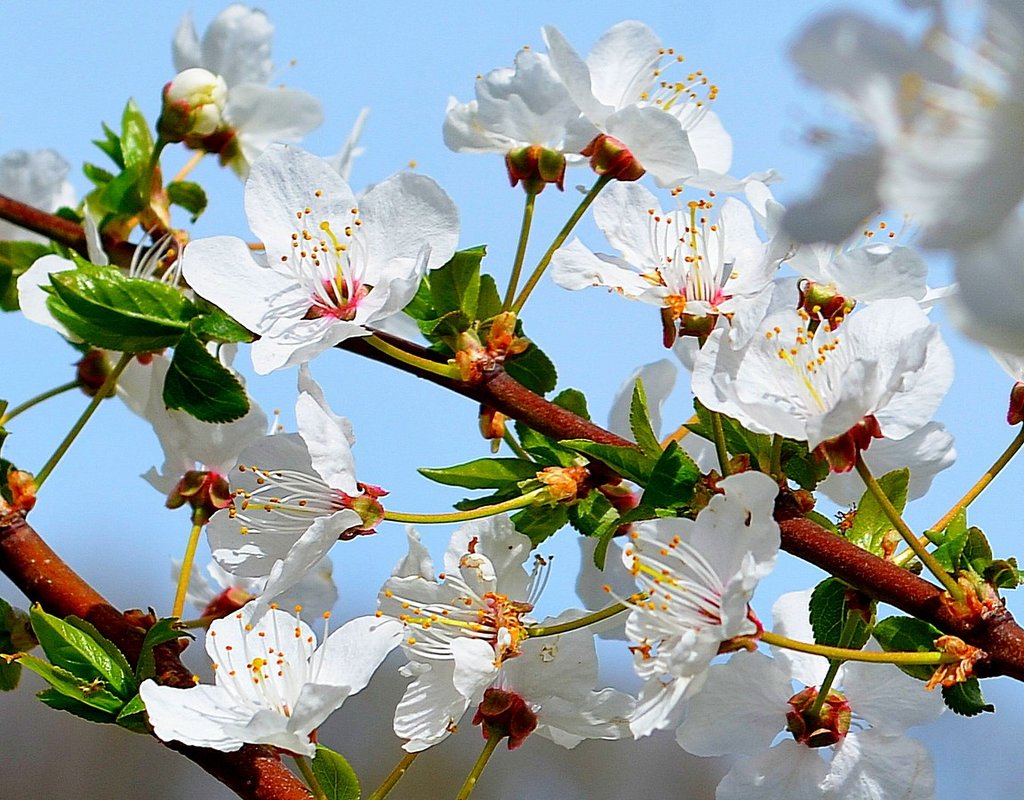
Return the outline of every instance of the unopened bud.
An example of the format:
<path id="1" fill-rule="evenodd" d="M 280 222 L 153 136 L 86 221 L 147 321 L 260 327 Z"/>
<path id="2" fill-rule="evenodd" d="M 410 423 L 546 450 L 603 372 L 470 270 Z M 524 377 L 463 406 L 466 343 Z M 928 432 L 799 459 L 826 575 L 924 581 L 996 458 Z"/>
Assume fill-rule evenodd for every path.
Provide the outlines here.
<path id="1" fill-rule="evenodd" d="M 190 146 L 226 127 L 223 114 L 227 99 L 227 85 L 222 77 L 202 68 L 190 68 L 178 74 L 164 89 L 162 112 L 157 124 L 158 134 L 168 142 L 186 141 Z"/>
<path id="2" fill-rule="evenodd" d="M 582 155 L 590 158 L 590 165 L 597 175 L 608 175 L 620 181 L 636 181 L 645 174 L 646 170 L 635 157 L 623 142 L 606 134 L 600 134 L 581 151 Z"/>
<path id="3" fill-rule="evenodd" d="M 15 469 L 10 469 L 7 474 L 7 482 L 13 510 L 25 513 L 31 511 L 36 502 L 36 486 L 34 477 L 31 473 Z"/>
<path id="4" fill-rule="evenodd" d="M 506 165 L 510 181 L 513 188 L 521 181 L 525 190 L 531 194 L 539 194 L 548 182 L 555 184 L 559 190 L 563 189 L 566 160 L 564 154 L 537 145 L 533 145 L 510 151 L 506 154 Z"/>

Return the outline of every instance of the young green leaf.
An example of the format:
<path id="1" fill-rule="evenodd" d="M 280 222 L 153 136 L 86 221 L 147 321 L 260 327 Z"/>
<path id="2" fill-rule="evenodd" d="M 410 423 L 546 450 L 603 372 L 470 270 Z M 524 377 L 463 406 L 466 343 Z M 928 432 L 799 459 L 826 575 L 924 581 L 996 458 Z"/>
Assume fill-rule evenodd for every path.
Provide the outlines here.
<path id="1" fill-rule="evenodd" d="M 486 274 L 482 274 L 480 280 L 480 289 L 477 304 L 476 319 L 484 321 L 492 318 L 501 312 L 502 302 L 493 276 Z"/>
<path id="2" fill-rule="evenodd" d="M 598 491 L 591 491 L 580 501 L 569 507 L 568 518 L 573 527 L 582 534 L 586 536 L 592 536 L 604 531 L 605 526 L 616 522 L 619 518 L 619 514 L 604 494 Z"/>
<path id="3" fill-rule="evenodd" d="M 621 446 L 598 443 L 587 439 L 560 440 L 559 444 L 583 454 L 589 458 L 603 463 L 619 475 L 642 486 L 646 485 L 658 461 L 643 453 L 639 448 L 632 446 Z"/>
<path id="4" fill-rule="evenodd" d="M 694 487 L 701 476 L 700 470 L 688 455 L 674 442 L 670 442 L 656 462 L 648 478 L 644 493 L 641 498 L 641 504 L 653 508 L 676 509 L 686 506 L 692 499 Z"/>
<path id="5" fill-rule="evenodd" d="M 168 409 L 180 409 L 202 421 L 214 423 L 226 423 L 241 418 L 249 409 L 249 402 L 244 388 L 236 376 L 214 356 L 210 354 L 199 340 L 191 331 L 186 331 L 175 346 L 174 354 L 168 369 L 163 390 L 163 399 Z"/>
<path id="6" fill-rule="evenodd" d="M 19 663 L 26 668 L 43 678 L 56 692 L 111 715 L 116 715 L 125 703 L 125 700 L 116 696 L 107 690 L 103 682 L 98 678 L 87 680 L 77 676 L 69 670 L 53 665 L 32 655 L 25 654 L 19 657 Z"/>
<path id="7" fill-rule="evenodd" d="M 935 652 L 935 640 L 941 636 L 943 632 L 926 622 L 915 618 L 894 616 L 878 621 L 872 633 L 884 651 L 907 652 Z M 923 665 L 897 665 L 903 671 L 912 677 L 926 681 L 933 675 L 935 667 Z"/>
<path id="8" fill-rule="evenodd" d="M 151 732 L 145 714 L 145 706 L 139 694 L 136 694 L 120 711 L 115 720 L 117 725 L 133 732 L 145 734 Z"/>
<path id="9" fill-rule="evenodd" d="M 882 555 L 882 539 L 887 532 L 893 529 L 892 523 L 870 491 L 866 491 L 857 505 L 857 511 L 852 524 L 845 537 L 858 546 L 877 555 Z M 885 496 L 889 498 L 898 513 L 902 513 L 906 503 L 909 478 L 909 470 L 905 468 L 887 473 L 877 480 Z"/>
<path id="10" fill-rule="evenodd" d="M 436 269 L 429 272 L 428 278 L 432 305 L 439 317 L 452 311 L 462 311 L 470 320 L 476 319 L 476 315 L 481 284 L 480 273 L 481 262 L 486 252 L 486 247 L 480 246 L 455 253 L 447 263 Z"/>
<path id="11" fill-rule="evenodd" d="M 568 521 L 568 508 L 563 504 L 532 506 L 522 509 L 511 516 L 511 520 L 515 526 L 517 531 L 529 537 L 534 547 L 538 545 L 566 525 Z"/>
<path id="12" fill-rule="evenodd" d="M 445 468 L 420 468 L 416 470 L 426 477 L 439 483 L 472 489 L 499 488 L 535 477 L 538 471 L 538 465 L 534 462 L 510 458 L 499 458 L 489 459 L 485 458 Z"/>
<path id="13" fill-rule="evenodd" d="M 809 616 L 815 640 L 819 644 L 857 649 L 863 647 L 870 635 L 871 627 L 863 621 L 859 611 L 852 610 L 849 603 L 851 587 L 835 578 L 830 577 L 825 579 L 816 586 L 812 594 L 809 609 Z M 842 641 L 842 634 L 847 624 L 847 618 L 852 613 L 857 614 L 858 620 L 851 634 L 849 631 L 847 641 Z"/>
<path id="14" fill-rule="evenodd" d="M 318 743 L 312 766 L 313 772 L 316 779 L 328 800 L 360 800 L 361 790 L 357 775 L 344 757 Z"/>
<path id="15" fill-rule="evenodd" d="M 552 400 L 554 404 L 570 411 L 580 417 L 587 420 L 591 419 L 585 395 L 580 390 L 572 388 L 567 388 L 557 394 Z"/>
<path id="16" fill-rule="evenodd" d="M 47 706 L 56 710 L 62 710 L 94 723 L 104 724 L 114 721 L 115 717 L 113 713 L 92 706 L 74 697 L 63 693 L 56 689 L 51 688 L 37 693 L 36 697 Z"/>
<path id="17" fill-rule="evenodd" d="M 980 683 L 976 677 L 971 677 L 967 681 L 956 684 L 950 687 L 942 687 L 942 693 L 943 699 L 947 707 L 956 714 L 969 717 L 985 712 L 995 712 L 995 706 L 985 701 L 981 688 Z"/>
<path id="18" fill-rule="evenodd" d="M 134 100 L 129 100 L 122 115 L 122 134 L 120 138 L 121 152 L 123 156 L 125 168 L 129 170 L 137 170 L 141 175 L 147 173 L 152 155 L 154 145 L 148 124 L 143 114 Z"/>
<path id="19" fill-rule="evenodd" d="M 119 169 L 124 169 L 125 164 L 121 150 L 120 137 L 105 123 L 101 123 L 104 136 L 104 139 L 92 140 L 94 144 L 110 158 Z"/>
<path id="20" fill-rule="evenodd" d="M 191 222 L 195 222 L 207 207 L 208 200 L 204 189 L 198 183 L 183 181 L 175 181 L 167 185 L 166 189 L 169 201 L 173 204 L 183 208 L 191 214 Z"/>
<path id="21" fill-rule="evenodd" d="M 553 390 L 557 384 L 557 372 L 555 366 L 544 352 L 532 342 L 523 352 L 506 359 L 504 366 L 506 372 L 514 379 L 530 390 L 538 394 L 543 395 Z"/>
<path id="22" fill-rule="evenodd" d="M 648 403 L 642 380 L 637 379 L 633 391 L 630 404 L 629 419 L 630 426 L 634 439 L 645 454 L 654 459 L 660 458 L 662 449 L 656 434 L 651 424 Z"/>
<path id="23" fill-rule="evenodd" d="M 13 311 L 19 309 L 19 303 L 16 283 L 19 276 L 23 273 L 39 258 L 52 252 L 52 247 L 36 242 L 22 241 L 0 241 L 0 308 L 6 311 Z"/>
<path id="24" fill-rule="evenodd" d="M 236 343 L 243 342 L 248 343 L 254 340 L 253 334 L 222 311 L 214 307 L 210 308 L 190 321 L 189 328 L 202 342 Z"/>
<path id="25" fill-rule="evenodd" d="M 181 630 L 176 627 L 178 620 L 174 618 L 161 618 L 147 630 L 141 649 L 136 669 L 136 678 L 139 683 L 154 676 L 156 671 L 155 664 L 154 648 L 167 642 L 186 637 L 194 638 L 191 633 Z"/>

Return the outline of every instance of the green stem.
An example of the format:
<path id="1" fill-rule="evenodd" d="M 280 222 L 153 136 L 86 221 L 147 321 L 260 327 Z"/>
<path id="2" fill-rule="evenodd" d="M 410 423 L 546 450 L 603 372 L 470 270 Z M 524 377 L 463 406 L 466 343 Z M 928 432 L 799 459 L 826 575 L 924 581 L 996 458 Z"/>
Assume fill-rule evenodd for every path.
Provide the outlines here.
<path id="1" fill-rule="evenodd" d="M 190 620 L 182 620 L 176 623 L 176 627 L 184 630 L 195 629 L 208 629 L 212 622 L 219 618 L 217 615 L 209 615 Z"/>
<path id="2" fill-rule="evenodd" d="M 384 515 L 385 520 L 396 522 L 419 524 L 436 524 L 467 521 L 484 518 L 508 511 L 525 507 L 534 503 L 538 496 L 547 491 L 544 487 L 500 503 L 469 510 L 435 514 L 422 514 L 408 513 L 385 510 Z"/>
<path id="3" fill-rule="evenodd" d="M 816 716 L 820 713 L 840 667 L 844 661 L 840 659 L 830 659 L 829 667 L 820 687 L 818 694 L 813 704 L 810 712 L 812 716 Z M 848 647 L 862 619 L 857 612 L 847 612 L 845 620 L 837 643 L 838 647 Z"/>
<path id="4" fill-rule="evenodd" d="M 510 309 L 518 315 L 532 291 L 542 276 L 555 252 L 565 241 L 579 220 L 603 188 L 613 179 L 608 174 L 600 176 L 560 231 L 530 276 L 519 295 Z"/>
<path id="5" fill-rule="evenodd" d="M 46 400 L 76 388 L 82 384 L 76 379 L 44 392 L 22 403 L 4 414 L 0 418 L 0 426 L 2 426 L 25 411 Z"/>
<path id="6" fill-rule="evenodd" d="M 770 467 L 770 472 L 771 476 L 777 479 L 783 479 L 783 475 L 781 463 L 782 457 L 782 449 L 784 437 L 779 434 L 775 434 L 772 439 L 772 443 Z"/>
<path id="7" fill-rule="evenodd" d="M 528 461 L 534 461 L 533 456 L 526 451 L 519 443 L 511 432 L 506 428 L 502 438 L 508 447 L 521 459 Z"/>
<path id="8" fill-rule="evenodd" d="M 133 357 L 133 353 L 124 353 L 116 365 L 108 375 L 103 384 L 72 428 L 53 454 L 35 477 L 35 484 L 37 491 L 42 485 L 71 445 L 100 404 L 111 392 L 121 374 Z"/>
<path id="9" fill-rule="evenodd" d="M 182 563 L 172 610 L 171 616 L 180 619 L 183 612 L 190 579 L 191 571 L 202 529 L 202 523 L 194 523 L 191 529 Z"/>
<path id="10" fill-rule="evenodd" d="M 155 142 L 150 160 L 147 167 L 147 177 L 145 187 L 145 205 L 148 206 L 152 198 L 154 178 L 159 165 L 160 157 L 168 142 L 159 136 Z"/>
<path id="11" fill-rule="evenodd" d="M 504 301 L 501 311 L 508 311 L 512 304 L 521 274 L 523 264 L 529 236 L 537 193 L 527 191 L 521 227 L 517 249 Z"/>
<path id="12" fill-rule="evenodd" d="M 293 758 L 305 782 L 311 791 L 316 800 L 328 800 L 327 796 L 316 777 L 309 758 L 301 755 L 293 755 Z"/>
<path id="13" fill-rule="evenodd" d="M 401 760 L 389 774 L 383 783 L 369 796 L 368 800 L 384 800 L 405 774 L 420 752 L 414 752 L 412 753 L 406 753 Z"/>
<path id="14" fill-rule="evenodd" d="M 856 468 L 867 488 L 878 503 L 892 524 L 918 558 L 947 590 L 952 598 L 960 604 L 964 599 L 963 590 L 938 562 L 930 552 L 919 542 L 917 537 L 909 528 L 875 479 L 861 454 L 857 453 Z"/>
<path id="15" fill-rule="evenodd" d="M 492 733 L 488 738 L 481 752 L 458 794 L 456 800 L 468 800 L 475 787 L 478 780 L 489 760 L 503 736 L 499 733 Z"/>
<path id="16" fill-rule="evenodd" d="M 527 628 L 527 635 L 532 638 L 556 635 L 584 628 L 612 617 L 630 608 L 629 603 L 616 603 L 610 606 L 577 619 L 549 626 L 535 625 Z M 629 598 L 631 600 L 647 596 L 642 593 Z"/>
<path id="17" fill-rule="evenodd" d="M 452 364 L 444 364 L 409 353 L 387 342 L 374 334 L 367 337 L 363 337 L 363 341 L 389 356 L 403 363 L 438 376 L 454 380 L 460 380 L 460 374 L 458 368 Z"/>
<path id="18" fill-rule="evenodd" d="M 712 425 L 715 447 L 717 456 L 723 477 L 728 477 L 731 473 L 728 453 L 723 424 L 719 412 L 711 411 L 710 414 Z"/>
<path id="19" fill-rule="evenodd" d="M 920 652 L 887 652 L 856 650 L 802 642 L 765 630 L 760 638 L 766 644 L 843 661 L 856 661 L 870 663 L 888 663 L 907 666 L 918 665 L 931 666 L 958 661 L 955 655 L 932 651 Z"/>

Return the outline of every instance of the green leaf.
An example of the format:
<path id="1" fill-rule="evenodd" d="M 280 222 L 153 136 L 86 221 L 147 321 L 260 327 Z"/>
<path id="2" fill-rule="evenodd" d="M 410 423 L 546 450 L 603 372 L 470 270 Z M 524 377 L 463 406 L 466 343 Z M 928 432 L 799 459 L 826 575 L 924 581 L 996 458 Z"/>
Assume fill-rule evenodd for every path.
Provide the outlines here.
<path id="1" fill-rule="evenodd" d="M 494 278 L 488 274 L 482 274 L 480 280 L 480 289 L 477 304 L 477 311 L 476 316 L 478 320 L 488 320 L 501 312 L 502 302 Z"/>
<path id="2" fill-rule="evenodd" d="M 515 424 L 516 435 L 519 439 L 521 447 L 536 458 L 541 467 L 546 466 L 559 466 L 568 467 L 578 463 L 579 456 L 571 450 L 558 444 L 553 440 L 527 426 L 518 420 Z"/>
<path id="3" fill-rule="evenodd" d="M 86 162 L 83 166 L 83 173 L 96 187 L 104 186 L 112 180 L 114 176 L 111 172 L 96 165 Z"/>
<path id="4" fill-rule="evenodd" d="M 829 577 L 818 584 L 812 593 L 809 610 L 809 617 L 816 642 L 823 645 L 861 649 L 870 637 L 871 627 L 864 622 L 859 611 L 852 611 L 849 604 L 850 592 L 856 591 L 836 578 Z M 842 634 L 847 618 L 852 613 L 858 616 L 857 627 L 848 641 L 842 641 Z"/>
<path id="5" fill-rule="evenodd" d="M 995 706 L 985 701 L 981 688 L 980 683 L 976 677 L 971 677 L 967 681 L 956 684 L 950 687 L 942 687 L 942 693 L 943 699 L 947 707 L 956 714 L 969 717 L 985 712 L 995 712 Z"/>
<path id="6" fill-rule="evenodd" d="M 837 534 L 839 533 L 835 523 L 830 519 L 819 512 L 812 510 L 805 513 L 804 516 L 832 533 Z"/>
<path id="7" fill-rule="evenodd" d="M 750 456 L 753 462 L 763 469 L 767 469 L 770 463 L 772 437 L 765 434 L 758 434 L 748 431 L 736 420 L 720 414 L 728 451 L 734 455 L 746 454 Z M 699 422 L 695 424 L 687 424 L 688 430 L 713 443 L 714 438 L 710 411 L 695 399 L 694 406 Z M 800 444 L 806 452 L 806 443 Z"/>
<path id="8" fill-rule="evenodd" d="M 208 199 L 204 189 L 197 183 L 185 181 L 175 181 L 168 184 L 166 188 L 168 198 L 171 203 L 183 208 L 191 214 L 191 223 L 195 222 L 207 207 Z"/>
<path id="9" fill-rule="evenodd" d="M 603 463 L 618 474 L 642 486 L 646 485 L 657 463 L 656 460 L 646 455 L 636 446 L 621 446 L 597 443 L 587 439 L 560 440 L 559 444 L 583 454 L 589 458 Z"/>
<path id="10" fill-rule="evenodd" d="M 51 664 L 86 682 L 100 681 L 118 695 L 128 697 L 134 694 L 137 688 L 130 668 L 122 655 L 115 657 L 110 653 L 117 648 L 92 628 L 92 632 L 81 629 L 69 621 L 64 621 L 43 611 L 40 606 L 34 605 L 29 612 L 34 633 Z"/>
<path id="11" fill-rule="evenodd" d="M 700 470 L 688 455 L 673 440 L 665 449 L 655 464 L 648 479 L 645 490 L 641 498 L 641 503 L 652 508 L 677 509 L 685 506 L 692 500 L 694 487 L 701 477 Z"/>
<path id="12" fill-rule="evenodd" d="M 586 397 L 581 391 L 573 388 L 567 388 L 551 399 L 553 403 L 567 410 L 588 421 L 591 419 L 588 408 Z"/>
<path id="13" fill-rule="evenodd" d="M 168 409 L 180 409 L 205 422 L 226 423 L 241 418 L 249 411 L 249 402 L 244 388 L 236 376 L 214 356 L 210 354 L 199 340 L 191 331 L 186 331 L 175 347 L 174 354 L 168 369 L 163 390 L 163 399 Z"/>
<path id="14" fill-rule="evenodd" d="M 248 343 L 254 340 L 254 335 L 243 326 L 222 311 L 212 307 L 199 316 L 192 319 L 189 325 L 190 330 L 203 342 L 237 343 L 241 342 Z"/>
<path id="15" fill-rule="evenodd" d="M 432 328 L 432 322 L 438 316 L 434 308 L 430 286 L 429 273 L 421 281 L 413 298 L 405 307 L 403 311 L 418 322 L 430 322 Z"/>
<path id="16" fill-rule="evenodd" d="M 568 510 L 564 504 L 532 506 L 522 509 L 510 517 L 518 532 L 528 536 L 535 547 L 566 525 L 568 521 Z"/>
<path id="17" fill-rule="evenodd" d="M 915 618 L 894 616 L 878 621 L 872 633 L 884 651 L 909 652 L 935 652 L 935 639 L 942 637 L 942 632 L 928 623 Z M 896 665 L 903 671 L 912 677 L 926 681 L 933 675 L 936 667 L 925 665 Z"/>
<path id="18" fill-rule="evenodd" d="M 436 482 L 446 485 L 458 486 L 471 489 L 494 488 L 502 488 L 509 484 L 536 477 L 538 470 L 538 463 L 512 458 L 485 458 L 445 468 L 419 468 L 418 472 Z"/>
<path id="19" fill-rule="evenodd" d="M 116 216 L 128 216 L 138 213 L 144 209 L 145 205 L 139 186 L 142 176 L 140 170 L 129 168 L 117 175 L 98 192 L 98 200 L 102 207 L 109 210 Z"/>
<path id="20" fill-rule="evenodd" d="M 993 559 L 993 553 L 990 545 L 983 531 L 977 527 L 972 527 L 967 530 L 967 540 L 962 553 L 962 560 L 981 575 Z"/>
<path id="21" fill-rule="evenodd" d="M 555 366 L 544 352 L 532 343 L 521 353 L 506 359 L 504 366 L 505 371 L 515 380 L 535 393 L 542 395 L 553 390 L 557 384 L 557 372 Z"/>
<path id="22" fill-rule="evenodd" d="M 431 337 L 439 338 L 448 337 L 456 337 L 461 333 L 467 331 L 472 327 L 473 321 L 469 315 L 460 310 L 453 310 L 445 313 L 432 323 L 431 327 L 425 333 Z"/>
<path id="23" fill-rule="evenodd" d="M 480 246 L 455 253 L 449 261 L 438 269 L 431 270 L 428 275 L 432 305 L 438 317 L 453 311 L 463 311 L 470 320 L 476 318 L 481 283 L 480 272 L 481 261 L 486 253 L 486 247 Z"/>
<path id="24" fill-rule="evenodd" d="M 10 655 L 29 650 L 38 644 L 31 630 L 28 614 L 20 609 L 12 606 L 0 597 L 0 654 Z M 0 657 L 0 691 L 7 691 L 15 689 L 19 683 L 22 667 L 16 662 L 7 662 Z M 0 474 L 7 472 L 0 459 Z"/>
<path id="25" fill-rule="evenodd" d="M 142 175 L 147 174 L 154 147 L 148 124 L 144 116 L 134 100 L 128 100 L 122 116 L 122 134 L 120 138 L 121 151 L 124 161 L 124 165 L 127 170 L 137 170 Z"/>
<path id="26" fill-rule="evenodd" d="M 947 537 L 943 543 L 933 551 L 933 555 L 938 563 L 948 572 L 953 573 L 960 569 L 962 555 L 968 540 L 968 533 L 965 532 L 957 536 Z"/>
<path id="27" fill-rule="evenodd" d="M 36 697 L 47 706 L 56 710 L 62 710 L 91 722 L 103 724 L 112 722 L 115 718 L 112 712 L 93 707 L 74 697 L 64 694 L 57 690 L 51 688 L 37 693 Z"/>
<path id="28" fill-rule="evenodd" d="M 461 511 L 472 510 L 486 506 L 494 505 L 522 495 L 522 491 L 518 485 L 510 485 L 509 487 L 489 495 L 477 498 L 469 498 L 463 499 L 453 504 L 454 508 Z"/>
<path id="29" fill-rule="evenodd" d="M 882 555 L 882 540 L 885 534 L 893 529 L 893 525 L 870 491 L 866 491 L 857 505 L 857 510 L 851 527 L 845 537 L 858 546 L 877 555 Z M 905 468 L 890 472 L 878 479 L 878 483 L 886 497 L 890 500 L 898 513 L 902 513 L 906 503 L 909 474 L 909 470 Z"/>
<path id="30" fill-rule="evenodd" d="M 124 169 L 125 165 L 121 149 L 120 137 L 105 123 L 102 123 L 102 128 L 104 135 L 104 139 L 93 140 L 93 143 L 113 161 L 119 169 Z"/>
<path id="31" fill-rule="evenodd" d="M 651 424 L 647 399 L 642 380 L 638 379 L 634 384 L 629 413 L 629 423 L 634 439 L 643 452 L 652 459 L 658 459 L 662 451 L 657 435 Z"/>
<path id="32" fill-rule="evenodd" d="M 167 642 L 187 637 L 194 638 L 192 634 L 175 627 L 178 620 L 174 618 L 161 618 L 153 625 L 147 631 L 143 641 L 136 669 L 136 678 L 139 683 L 154 676 L 156 672 L 155 663 L 154 648 Z"/>
<path id="33" fill-rule="evenodd" d="M 19 303 L 16 283 L 18 278 L 22 274 L 39 258 L 53 252 L 49 246 L 37 242 L 21 241 L 0 241 L 0 308 L 8 312 L 19 309 Z"/>
<path id="34" fill-rule="evenodd" d="M 357 775 L 344 757 L 337 753 L 319 744 L 316 747 L 316 753 L 312 763 L 312 769 L 318 783 L 326 796 L 327 800 L 360 800 L 361 790 Z"/>
<path id="35" fill-rule="evenodd" d="M 122 685 L 112 680 L 108 681 L 115 693 L 121 696 L 126 696 L 137 689 L 134 679 L 134 671 L 124 655 L 114 643 L 101 634 L 99 630 L 89 622 L 74 615 L 66 617 L 65 622 L 83 632 L 105 651 L 107 655 L 116 666 L 119 671 L 119 675 L 129 676 Z"/>
<path id="36" fill-rule="evenodd" d="M 136 694 L 121 710 L 115 720 L 116 724 L 122 727 L 137 733 L 149 733 L 150 729 L 145 714 L 145 707 L 140 695 Z"/>
<path id="37" fill-rule="evenodd" d="M 785 439 L 782 448 L 781 464 L 785 475 L 802 489 L 810 492 L 829 475 L 829 466 L 826 460 L 817 458 L 807 450 L 806 443 Z"/>
<path id="38" fill-rule="evenodd" d="M 49 276 L 54 292 L 47 301 L 52 311 L 60 302 L 71 314 L 67 325 L 72 332 L 94 345 L 130 352 L 157 350 L 174 344 L 195 312 L 194 306 L 177 290 L 162 283 L 125 277 L 118 269 L 85 264 L 74 270 L 68 270 Z M 79 320 L 86 323 L 85 330 L 77 330 L 72 326 Z M 125 341 L 131 341 L 136 347 L 123 346 Z M 103 340 L 96 342 L 90 335 Z M 147 345 L 139 348 L 139 341 Z"/>
<path id="39" fill-rule="evenodd" d="M 575 529 L 585 536 L 599 535 L 607 525 L 617 522 L 620 516 L 605 495 L 598 491 L 591 491 L 581 500 L 569 508 L 569 521 Z"/>
<path id="40" fill-rule="evenodd" d="M 78 677 L 68 670 L 51 664 L 34 656 L 26 654 L 19 657 L 20 664 L 41 677 L 57 692 L 91 707 L 115 715 L 126 702 L 109 692 L 100 679 L 88 680 Z"/>
<path id="41" fill-rule="evenodd" d="M 983 577 L 986 581 L 999 588 L 1014 589 L 1024 581 L 1024 576 L 1018 568 L 1016 559 L 1011 557 L 1007 559 L 995 559 L 984 570 Z"/>

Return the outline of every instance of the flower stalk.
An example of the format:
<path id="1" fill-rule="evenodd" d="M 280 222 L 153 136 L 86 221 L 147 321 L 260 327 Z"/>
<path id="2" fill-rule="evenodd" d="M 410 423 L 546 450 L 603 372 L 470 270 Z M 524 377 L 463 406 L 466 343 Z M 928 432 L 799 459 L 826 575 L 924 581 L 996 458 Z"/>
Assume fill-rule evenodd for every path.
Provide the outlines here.
<path id="1" fill-rule="evenodd" d="M 455 800 L 468 800 L 476 785 L 483 771 L 498 745 L 503 735 L 499 733 L 491 733 L 475 763 L 458 794 Z"/>
<path id="2" fill-rule="evenodd" d="M 183 612 L 193 564 L 203 524 L 194 521 L 189 535 L 178 581 L 171 616 L 180 619 Z"/>
<path id="3" fill-rule="evenodd" d="M 0 426 L 2 426 L 22 413 L 39 404 L 51 398 L 71 390 L 79 387 L 81 384 L 79 380 L 75 379 L 46 391 L 27 400 L 10 410 L 0 416 Z"/>
<path id="4" fill-rule="evenodd" d="M 418 755 L 420 751 L 415 752 L 406 753 L 396 766 L 392 770 L 384 781 L 368 798 L 368 800 L 384 800 L 404 776 Z"/>
<path id="5" fill-rule="evenodd" d="M 502 307 L 502 311 L 507 311 L 511 308 L 521 274 L 533 216 L 535 202 L 538 192 L 527 190 L 519 238 L 508 286 Z"/>
<path id="6" fill-rule="evenodd" d="M 458 368 L 452 364 L 444 364 L 406 352 L 375 334 L 363 338 L 369 345 L 400 362 L 443 378 L 458 380 L 460 376 Z"/>
<path id="7" fill-rule="evenodd" d="M 894 652 L 855 650 L 847 648 L 829 646 L 798 641 L 770 631 L 764 631 L 760 639 L 769 645 L 824 657 L 838 662 L 845 661 L 856 661 L 868 663 L 887 663 L 910 666 L 924 665 L 930 666 L 948 663 L 958 660 L 955 656 L 935 651 L 921 652 Z M 828 692 L 823 689 L 823 694 Z"/>
<path id="8" fill-rule="evenodd" d="M 384 515 L 385 520 L 396 522 L 418 524 L 439 524 L 455 522 L 461 522 L 485 518 L 509 511 L 526 507 L 532 504 L 548 490 L 544 487 L 528 493 L 497 504 L 464 511 L 458 511 L 434 514 L 416 514 L 385 510 Z"/>

